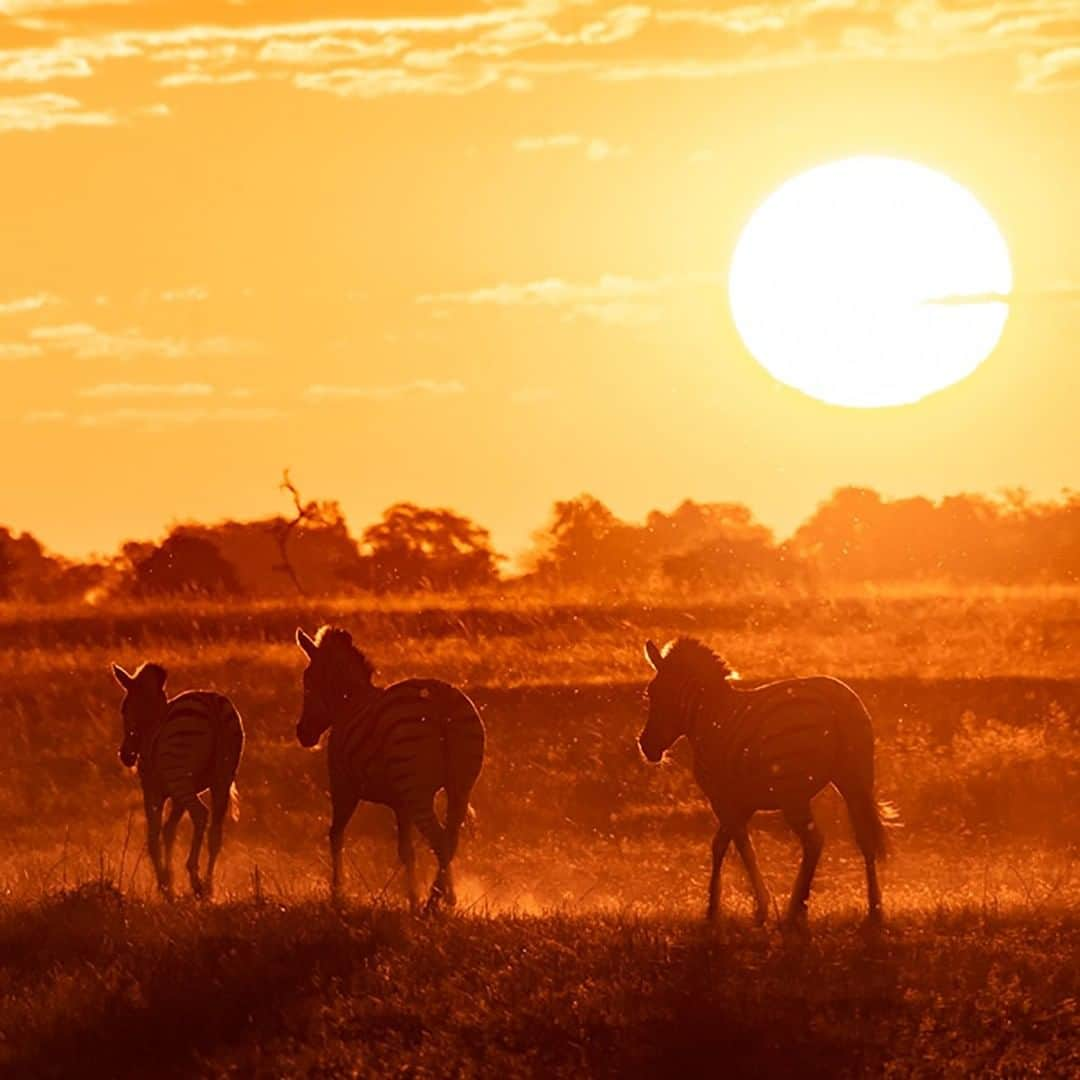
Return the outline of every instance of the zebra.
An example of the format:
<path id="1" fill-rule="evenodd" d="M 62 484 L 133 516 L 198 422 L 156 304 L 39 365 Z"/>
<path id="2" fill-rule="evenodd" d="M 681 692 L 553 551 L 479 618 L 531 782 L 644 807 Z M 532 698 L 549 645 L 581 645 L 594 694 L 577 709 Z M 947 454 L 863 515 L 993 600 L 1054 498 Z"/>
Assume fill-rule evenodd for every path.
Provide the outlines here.
<path id="1" fill-rule="evenodd" d="M 165 696 L 166 669 L 157 663 L 143 663 L 132 675 L 117 663 L 112 665 L 113 675 L 125 692 L 121 705 L 123 740 L 118 754 L 124 767 L 137 767 L 143 791 L 149 853 L 160 890 L 167 898 L 172 896 L 172 850 L 177 827 L 186 810 L 194 826 L 187 866 L 192 893 L 197 897 L 212 895 L 214 868 L 221 848 L 224 817 L 229 810 L 234 821 L 239 819 L 238 796 L 235 779 L 243 748 L 244 732 L 240 715 L 228 697 L 212 691 L 186 691 L 170 699 Z M 199 878 L 199 857 L 209 818 L 209 854 L 205 883 Z M 212 806 L 209 813 L 199 795 L 209 789 Z M 165 800 L 171 801 L 170 811 L 162 829 L 162 817 Z"/>
<path id="2" fill-rule="evenodd" d="M 329 832 L 332 894 L 338 896 L 342 886 L 342 852 L 345 829 L 360 800 L 390 806 L 396 817 L 399 858 L 404 868 L 409 906 L 415 913 L 419 908 L 412 834 L 414 824 L 427 841 L 439 863 L 427 903 L 429 909 L 456 904 L 451 865 L 457 848 L 460 829 L 470 812 L 469 797 L 482 768 L 486 730 L 475 706 L 461 690 L 439 680 L 410 679 L 382 688 L 373 683 L 375 668 L 344 629 L 322 626 L 313 638 L 298 627 L 295 640 L 310 662 L 303 675 L 303 709 L 296 730 L 298 740 L 306 749 L 316 746 L 323 732 L 330 728 L 327 753 L 332 811 Z M 433 809 L 434 797 L 441 788 L 447 793 L 445 824 L 440 824 Z"/>
<path id="3" fill-rule="evenodd" d="M 645 645 L 645 656 L 656 674 L 648 686 L 648 719 L 637 741 L 644 757 L 655 764 L 680 736 L 687 736 L 693 751 L 693 773 L 719 821 L 713 840 L 707 916 L 711 922 L 718 916 L 721 864 L 732 839 L 746 869 L 755 898 L 757 923 L 765 922 L 770 900 L 746 826 L 757 810 L 780 810 L 802 844 L 802 859 L 785 915 L 786 925 L 804 926 L 812 879 L 824 843 L 811 811 L 810 800 L 830 782 L 843 794 L 865 864 L 870 923 L 881 921 L 881 897 L 875 862 L 886 855 L 885 823 L 895 818 L 895 809 L 874 797 L 874 740 L 870 716 L 860 698 L 845 683 L 830 677 L 791 678 L 744 691 L 734 684 L 732 669 L 703 642 L 683 637 L 660 649 L 650 640 Z"/>

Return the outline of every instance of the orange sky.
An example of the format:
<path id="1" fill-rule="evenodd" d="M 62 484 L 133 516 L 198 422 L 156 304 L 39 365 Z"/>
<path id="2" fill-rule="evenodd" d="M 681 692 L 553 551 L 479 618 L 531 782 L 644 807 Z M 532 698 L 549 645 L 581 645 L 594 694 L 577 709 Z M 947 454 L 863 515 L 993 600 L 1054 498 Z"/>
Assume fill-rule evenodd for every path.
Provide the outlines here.
<path id="1" fill-rule="evenodd" d="M 1072 0 L 880 4 L 819 0 L 778 5 L 681 0 L 642 6 L 581 0 L 237 3 L 226 0 L 85 5 L 77 0 L 0 0 L 0 519 L 69 554 L 113 549 L 122 538 L 158 536 L 173 519 L 259 516 L 287 507 L 276 486 L 286 464 L 307 497 L 340 498 L 356 530 L 398 498 L 456 507 L 491 528 L 502 550 L 519 551 L 554 499 L 589 490 L 628 518 L 691 497 L 743 501 L 783 533 L 840 483 L 869 484 L 891 495 L 1026 486 L 1042 496 L 1079 483 L 1080 230 L 1075 227 L 1080 117 L 1080 26 Z M 1016 289 L 1002 345 L 971 379 L 911 407 L 844 411 L 777 384 L 741 347 L 728 312 L 725 279 L 734 243 L 751 210 L 784 179 L 825 160 L 881 152 L 936 167 L 969 188 L 999 222 L 1012 252 Z"/>

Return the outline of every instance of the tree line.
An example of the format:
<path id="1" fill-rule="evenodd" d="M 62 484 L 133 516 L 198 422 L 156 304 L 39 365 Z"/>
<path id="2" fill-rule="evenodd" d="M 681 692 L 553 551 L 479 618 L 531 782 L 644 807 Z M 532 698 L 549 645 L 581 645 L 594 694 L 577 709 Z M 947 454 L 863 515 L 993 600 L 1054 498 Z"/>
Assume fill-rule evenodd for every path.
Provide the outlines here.
<path id="1" fill-rule="evenodd" d="M 670 512 L 652 511 L 643 522 L 626 522 L 591 494 L 556 502 L 516 572 L 509 573 L 487 530 L 454 510 L 396 503 L 355 538 L 337 501 L 304 501 L 286 474 L 283 488 L 293 501 L 293 513 L 252 521 L 176 524 L 162 540 L 127 542 L 112 558 L 79 562 L 49 554 L 33 536 L 0 526 L 0 600 L 62 601 L 104 595 L 135 598 L 187 593 L 214 596 L 330 595 L 352 592 L 389 593 L 470 591 L 490 587 L 622 591 L 645 587 L 684 592 L 768 584 L 891 583 L 926 581 L 966 584 L 1076 583 L 1080 578 L 1080 493 L 1065 490 L 1060 498 L 1040 501 L 1019 490 L 996 496 L 958 494 L 935 501 L 923 497 L 887 499 L 869 488 L 840 487 L 782 543 L 743 504 L 685 501 Z"/>

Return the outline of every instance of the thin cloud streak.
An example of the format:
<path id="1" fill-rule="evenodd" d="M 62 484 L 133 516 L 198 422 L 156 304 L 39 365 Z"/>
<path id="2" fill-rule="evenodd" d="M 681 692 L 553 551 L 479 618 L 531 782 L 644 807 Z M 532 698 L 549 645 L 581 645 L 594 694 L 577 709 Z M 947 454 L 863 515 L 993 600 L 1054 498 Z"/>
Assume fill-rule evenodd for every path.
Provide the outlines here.
<path id="1" fill-rule="evenodd" d="M 626 276 L 605 275 L 593 283 L 571 283 L 557 277 L 522 283 L 506 283 L 467 291 L 422 294 L 415 299 L 418 304 L 435 307 L 437 314 L 448 306 L 486 306 L 565 309 L 565 318 L 584 317 L 610 325 L 635 326 L 655 322 L 662 317 L 661 300 L 688 289 L 717 287 L 723 283 L 723 275 L 711 273 L 690 273 L 682 275 L 669 275 L 653 279 L 639 279 Z"/>
<path id="2" fill-rule="evenodd" d="M 547 136 L 524 136 L 514 140 L 514 149 L 520 152 L 536 152 L 574 148 L 583 148 L 587 159 L 591 161 L 602 161 L 614 157 L 624 157 L 630 152 L 626 146 L 617 146 L 602 138 L 585 136 L 572 133 L 561 133 Z"/>
<path id="3" fill-rule="evenodd" d="M 418 379 L 406 383 L 382 386 L 361 386 L 314 384 L 307 387 L 302 394 L 305 399 L 312 402 L 355 399 L 383 402 L 416 395 L 440 397 L 463 394 L 466 390 L 464 384 L 456 380 L 441 381 L 425 379 Z"/>
<path id="4" fill-rule="evenodd" d="M 30 331 L 30 338 L 52 351 L 65 353 L 80 359 L 116 359 L 123 360 L 145 357 L 174 360 L 196 357 L 224 357 L 253 352 L 255 348 L 252 343 L 221 336 L 190 340 L 170 337 L 157 338 L 146 336 L 138 328 L 115 332 L 102 331 L 87 322 L 39 327 Z"/>
<path id="5" fill-rule="evenodd" d="M 114 113 L 84 109 L 77 99 L 54 93 L 40 93 L 15 97 L 0 98 L 0 132 L 43 132 L 66 126 L 99 127 L 113 126 L 119 122 Z"/>
<path id="6" fill-rule="evenodd" d="M 15 343 L 0 343 L 0 361 L 9 360 L 23 360 L 37 357 L 43 355 L 43 349 L 38 345 L 17 342 Z"/>
<path id="7" fill-rule="evenodd" d="M 539 78 L 573 74 L 606 81 L 718 78 L 779 67 L 862 59 L 916 62 L 1001 52 L 1015 54 L 1020 90 L 1048 90 L 1076 85 L 1075 9 L 1069 0 L 1026 0 L 953 9 L 936 3 L 897 2 L 865 8 L 852 3 L 804 0 L 782 6 L 751 2 L 718 10 L 692 4 L 655 10 L 644 5 L 616 4 L 607 8 L 547 0 L 528 0 L 456 14 L 314 19 L 234 25 L 177 25 L 160 29 L 126 29 L 76 36 L 68 25 L 56 23 L 57 39 L 50 44 L 0 50 L 0 71 L 11 81 L 34 83 L 91 77 L 105 65 L 137 59 L 167 68 L 156 81 L 168 87 L 237 84 L 263 79 L 289 80 L 296 89 L 369 99 L 394 94 L 471 94 L 496 85 L 524 92 Z M 54 25 L 44 21 L 37 29 L 44 35 Z"/>
<path id="8" fill-rule="evenodd" d="M 175 397 L 186 398 L 211 396 L 214 392 L 213 386 L 203 383 L 151 384 L 125 383 L 106 383 L 81 389 L 78 395 L 88 398 Z"/>
<path id="9" fill-rule="evenodd" d="M 192 303 L 206 301 L 209 297 L 209 291 L 205 286 L 198 285 L 166 290 L 160 293 L 160 299 L 166 303 Z"/>
<path id="10" fill-rule="evenodd" d="M 59 303 L 59 299 L 50 293 L 40 292 L 35 294 L 17 298 L 4 302 L 0 302 L 0 316 L 15 315 L 39 310 L 45 307 Z"/>
<path id="11" fill-rule="evenodd" d="M 235 407 L 172 409 L 148 409 L 123 407 L 104 412 L 79 415 L 76 421 L 78 426 L 88 428 L 132 427 L 144 431 L 160 431 L 203 424 L 262 423 L 278 419 L 285 414 L 280 410 L 272 408 L 239 408 Z"/>

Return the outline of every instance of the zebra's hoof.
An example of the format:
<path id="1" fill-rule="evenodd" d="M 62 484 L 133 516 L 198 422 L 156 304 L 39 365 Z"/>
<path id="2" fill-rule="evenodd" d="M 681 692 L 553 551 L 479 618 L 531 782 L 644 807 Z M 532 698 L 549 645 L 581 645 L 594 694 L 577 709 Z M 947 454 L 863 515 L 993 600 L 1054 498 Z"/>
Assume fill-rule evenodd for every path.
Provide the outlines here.
<path id="1" fill-rule="evenodd" d="M 873 937 L 880 933 L 884 928 L 884 919 L 883 914 L 880 908 L 874 908 L 868 913 L 862 925 L 862 931 L 867 936 Z"/>
<path id="2" fill-rule="evenodd" d="M 809 932 L 808 916 L 805 908 L 787 912 L 781 924 L 781 930 L 787 936 L 798 938 L 804 938 L 808 936 Z"/>

